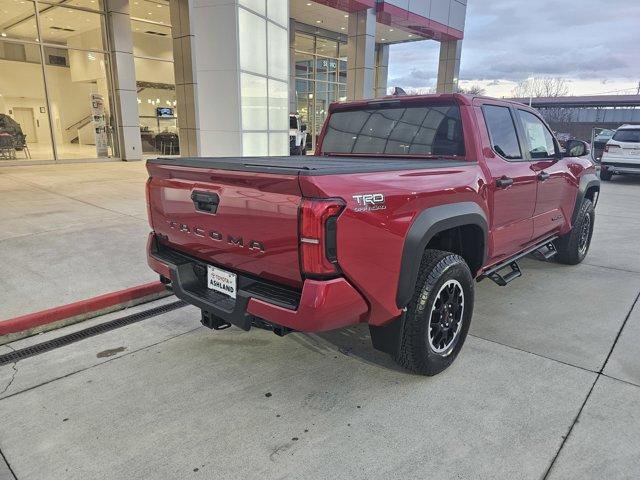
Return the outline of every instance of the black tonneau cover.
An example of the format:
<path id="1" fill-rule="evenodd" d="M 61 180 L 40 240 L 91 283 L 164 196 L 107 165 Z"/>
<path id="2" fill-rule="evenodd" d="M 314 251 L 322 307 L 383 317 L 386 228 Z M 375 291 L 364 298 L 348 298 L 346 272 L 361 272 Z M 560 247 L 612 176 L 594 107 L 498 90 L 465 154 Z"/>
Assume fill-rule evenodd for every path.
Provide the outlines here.
<path id="1" fill-rule="evenodd" d="M 388 158 L 372 157 L 316 156 L 275 156 L 273 157 L 189 157 L 148 159 L 148 163 L 173 166 L 192 167 L 223 170 L 286 174 L 311 175 L 323 175 L 408 170 L 417 170 L 437 168 L 451 168 L 465 166 L 473 162 L 453 160 Z"/>

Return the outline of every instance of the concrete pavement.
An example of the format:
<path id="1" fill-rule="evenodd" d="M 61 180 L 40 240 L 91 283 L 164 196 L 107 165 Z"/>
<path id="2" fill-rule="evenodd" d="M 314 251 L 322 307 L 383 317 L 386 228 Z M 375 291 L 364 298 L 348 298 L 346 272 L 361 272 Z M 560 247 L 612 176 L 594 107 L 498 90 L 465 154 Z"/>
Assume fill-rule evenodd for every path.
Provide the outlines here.
<path id="1" fill-rule="evenodd" d="M 292 334 L 283 338 L 255 329 L 247 333 L 234 328 L 217 333 L 200 327 L 198 310 L 189 306 L 0 368 L 0 449 L 17 479 L 300 478 L 361 479 L 476 478 L 535 479 L 640 478 L 640 301 L 640 264 L 636 250 L 640 224 L 640 179 L 617 179 L 603 185 L 592 248 L 584 264 L 570 267 L 527 259 L 523 262 L 524 276 L 505 289 L 486 281 L 478 284 L 474 317 L 467 343 L 452 368 L 433 378 L 418 377 L 399 370 L 387 356 L 372 349 L 366 326 L 314 335 Z M 120 316 L 122 312 L 7 345 L 1 354 Z"/>
<path id="2" fill-rule="evenodd" d="M 145 246 L 148 231 L 144 187 L 147 176 L 143 163 L 106 162 L 86 164 L 67 164 L 0 168 L 0 263 L 3 273 L 0 277 L 0 320 L 65 304 L 155 280 L 156 276 L 146 267 Z"/>

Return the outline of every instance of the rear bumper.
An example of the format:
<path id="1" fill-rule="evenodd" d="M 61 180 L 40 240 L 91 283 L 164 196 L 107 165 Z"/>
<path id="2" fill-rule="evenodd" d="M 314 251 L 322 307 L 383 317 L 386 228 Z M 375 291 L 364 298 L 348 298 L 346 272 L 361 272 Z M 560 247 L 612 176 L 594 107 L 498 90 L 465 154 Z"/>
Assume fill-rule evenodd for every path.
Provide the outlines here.
<path id="1" fill-rule="evenodd" d="M 602 170 L 620 173 L 640 174 L 640 163 L 629 163 L 618 161 L 614 162 L 610 161 L 602 161 L 601 166 Z"/>
<path id="2" fill-rule="evenodd" d="M 171 280 L 173 291 L 177 297 L 195 306 L 243 329 L 249 330 L 255 317 L 273 325 L 299 331 L 312 332 L 336 329 L 363 321 L 368 313 L 368 306 L 362 297 L 346 279 L 340 278 L 328 280 L 305 280 L 301 292 L 237 272 L 238 277 L 238 288 L 236 300 L 206 288 L 206 263 L 159 245 L 154 235 L 150 233 L 148 243 L 148 264 L 154 271 Z"/>

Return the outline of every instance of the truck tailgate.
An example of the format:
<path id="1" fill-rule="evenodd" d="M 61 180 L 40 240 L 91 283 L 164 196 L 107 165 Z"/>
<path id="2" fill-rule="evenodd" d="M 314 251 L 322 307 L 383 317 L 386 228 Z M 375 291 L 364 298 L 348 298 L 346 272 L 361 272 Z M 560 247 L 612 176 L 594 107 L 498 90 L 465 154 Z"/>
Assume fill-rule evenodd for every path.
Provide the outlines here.
<path id="1" fill-rule="evenodd" d="M 302 283 L 298 253 L 298 211 L 301 195 L 297 174 L 264 173 L 148 163 L 147 168 L 150 176 L 147 187 L 150 221 L 154 230 L 163 244 L 182 252 L 223 268 L 256 276 L 294 287 L 300 287 Z"/>

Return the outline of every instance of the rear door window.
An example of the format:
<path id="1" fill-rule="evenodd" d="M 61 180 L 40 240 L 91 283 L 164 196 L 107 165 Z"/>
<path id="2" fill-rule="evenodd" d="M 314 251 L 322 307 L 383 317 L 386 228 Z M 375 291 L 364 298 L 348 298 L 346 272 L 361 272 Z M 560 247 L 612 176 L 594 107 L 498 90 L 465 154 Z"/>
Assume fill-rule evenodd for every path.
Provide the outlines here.
<path id="1" fill-rule="evenodd" d="M 494 151 L 507 160 L 518 160 L 522 159 L 522 155 L 514 122 L 509 108 L 500 106 L 490 105 L 485 105 L 482 109 L 490 138 L 492 147 Z"/>
<path id="2" fill-rule="evenodd" d="M 335 112 L 330 117 L 322 146 L 323 154 L 355 154 L 428 156 L 432 155 L 453 156 L 464 156 L 465 152 L 460 111 L 457 104 L 446 105 L 397 107 L 387 107 Z"/>
<path id="3" fill-rule="evenodd" d="M 518 110 L 518 114 L 520 118 L 528 144 L 530 155 L 532 159 L 544 159 L 554 157 L 556 153 L 556 149 L 554 140 L 552 134 L 543 122 L 538 117 L 527 111 L 522 110 Z"/>
<path id="4" fill-rule="evenodd" d="M 640 143 L 640 129 L 623 129 L 618 131 L 613 135 L 612 139 L 616 141 L 622 142 L 635 143 Z"/>

